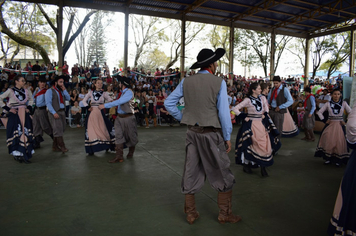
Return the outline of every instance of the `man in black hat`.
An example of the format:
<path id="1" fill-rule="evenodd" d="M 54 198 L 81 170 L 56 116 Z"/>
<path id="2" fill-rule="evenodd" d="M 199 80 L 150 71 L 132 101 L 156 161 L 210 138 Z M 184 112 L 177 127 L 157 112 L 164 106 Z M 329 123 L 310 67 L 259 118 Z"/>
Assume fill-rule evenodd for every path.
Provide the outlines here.
<path id="1" fill-rule="evenodd" d="M 53 130 L 53 142 L 52 151 L 61 151 L 64 153 L 68 151 L 68 150 L 65 146 L 63 138 L 64 133 L 66 125 L 65 102 L 65 100 L 70 100 L 70 96 L 67 91 L 64 85 L 64 76 L 57 76 L 52 82 L 52 87 L 46 91 L 45 98 L 47 107 L 49 112 L 48 111 L 49 120 Z"/>
<path id="2" fill-rule="evenodd" d="M 206 176 L 214 190 L 218 191 L 218 206 L 220 210 L 218 220 L 221 223 L 229 222 L 235 223 L 241 220 L 241 217 L 232 214 L 232 190 L 235 180 L 233 175 L 230 170 L 230 161 L 227 154 L 231 149 L 230 137 L 232 130 L 226 83 L 223 79 L 214 75 L 218 66 L 217 62 L 225 53 L 225 49 L 219 48 L 215 52 L 209 49 L 202 49 L 197 56 L 197 61 L 190 69 L 202 68 L 198 73 L 182 80 L 175 90 L 168 96 L 164 103 L 167 110 L 171 115 L 182 123 L 188 125 L 188 129 L 186 137 L 186 158 L 181 187 L 183 195 L 185 194 L 185 210 L 187 222 L 191 224 L 200 216 L 195 207 L 195 195 L 202 189 Z M 178 109 L 176 105 L 184 94 L 185 108 L 183 115 Z"/>
<path id="3" fill-rule="evenodd" d="M 49 121 L 48 114 L 46 110 L 47 106 L 46 105 L 45 94 L 47 90 L 46 87 L 47 80 L 43 77 L 40 77 L 38 84 L 38 86 L 35 91 L 33 95 L 36 107 L 33 116 L 33 136 L 35 137 L 34 142 L 34 148 L 40 148 L 40 143 L 44 141 L 42 135 L 43 137 L 43 131 L 53 139 L 53 131 Z"/>
<path id="4" fill-rule="evenodd" d="M 279 134 L 278 138 L 280 139 L 283 128 L 284 117 L 284 113 L 286 113 L 289 106 L 293 105 L 293 99 L 291 95 L 289 90 L 284 86 L 282 85 L 281 80 L 279 76 L 275 76 L 273 77 L 273 81 L 274 87 L 270 91 L 268 95 L 268 101 L 271 107 L 269 113 L 270 116 L 280 134 Z"/>
<path id="5" fill-rule="evenodd" d="M 137 127 L 136 120 L 134 114 L 134 106 L 135 102 L 134 98 L 134 94 L 130 87 L 130 79 L 126 77 L 119 76 L 119 81 L 121 81 L 121 87 L 122 93 L 120 98 L 112 102 L 99 105 L 99 109 L 109 108 L 117 106 L 117 112 L 118 114 L 115 120 L 115 143 L 116 157 L 108 162 L 111 163 L 124 162 L 123 155 L 124 143 L 129 148 L 129 152 L 126 158 L 132 158 L 135 150 L 135 147 L 138 142 L 137 131 Z"/>

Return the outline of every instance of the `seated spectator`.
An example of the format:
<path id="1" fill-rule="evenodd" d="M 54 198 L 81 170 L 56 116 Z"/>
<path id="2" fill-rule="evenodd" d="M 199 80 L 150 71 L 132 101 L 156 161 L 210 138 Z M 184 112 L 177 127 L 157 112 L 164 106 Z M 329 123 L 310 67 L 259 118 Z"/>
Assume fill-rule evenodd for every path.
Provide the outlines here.
<path id="1" fill-rule="evenodd" d="M 154 123 L 154 127 L 156 127 L 157 126 L 156 121 L 156 114 L 154 112 L 153 107 L 153 105 L 151 109 L 148 102 L 146 102 L 144 108 L 143 106 L 142 111 L 145 117 L 146 124 L 146 128 L 149 128 L 149 119 L 153 119 Z"/>
<path id="2" fill-rule="evenodd" d="M 74 106 L 72 106 L 70 112 L 71 110 L 71 114 L 73 119 L 73 123 L 77 125 L 77 127 L 81 127 L 81 107 L 79 105 L 78 101 L 75 101 L 74 104 Z"/>
<path id="3" fill-rule="evenodd" d="M 163 118 L 167 124 L 170 124 L 168 125 L 173 126 L 173 118 L 169 113 L 163 105 L 160 109 L 160 114 L 161 118 Z"/>

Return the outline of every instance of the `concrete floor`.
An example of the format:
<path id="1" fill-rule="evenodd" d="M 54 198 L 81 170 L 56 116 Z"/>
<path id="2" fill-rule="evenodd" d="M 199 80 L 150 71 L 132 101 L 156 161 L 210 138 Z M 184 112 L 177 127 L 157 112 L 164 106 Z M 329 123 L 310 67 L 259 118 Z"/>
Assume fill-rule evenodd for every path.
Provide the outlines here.
<path id="1" fill-rule="evenodd" d="M 185 154 L 185 137 L 186 127 L 171 127 L 163 126 L 149 129 L 139 128 L 139 141 L 134 158 L 121 163 L 109 164 L 108 160 L 114 157 L 113 153 L 99 153 L 92 156 L 86 156 L 84 148 L 84 130 L 68 128 L 65 134 L 65 142 L 70 151 L 66 154 L 52 153 L 50 140 L 47 135 L 41 149 L 37 150 L 30 165 L 16 163 L 7 152 L 5 130 L 0 130 L 0 154 L 0 235 L 101 235 L 208 235 L 273 236 L 318 236 L 325 235 L 343 173 L 345 167 L 324 166 L 322 160 L 312 157 L 317 143 L 308 143 L 300 140 L 302 134 L 296 137 L 282 140 L 282 147 L 275 159 L 275 164 L 267 170 L 271 176 L 263 179 L 257 169 L 251 176 L 242 172 L 242 167 L 234 164 L 234 153 L 230 152 L 232 170 L 237 180 L 233 190 L 233 212 L 242 216 L 242 223 L 220 225 L 217 221 L 218 210 L 216 202 L 217 193 L 211 188 L 207 182 L 202 192 L 196 195 L 197 208 L 201 216 L 192 226 L 187 223 L 183 212 L 184 198 L 180 191 L 180 185 Z M 235 125 L 232 137 L 233 146 L 239 126 Z"/>

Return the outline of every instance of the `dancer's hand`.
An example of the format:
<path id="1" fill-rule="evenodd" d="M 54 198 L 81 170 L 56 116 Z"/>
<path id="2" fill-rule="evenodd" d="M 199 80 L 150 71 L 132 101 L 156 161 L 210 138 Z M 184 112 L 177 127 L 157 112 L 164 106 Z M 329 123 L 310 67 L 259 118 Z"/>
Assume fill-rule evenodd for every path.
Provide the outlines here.
<path id="1" fill-rule="evenodd" d="M 226 151 L 226 153 L 229 153 L 231 150 L 231 144 L 230 140 L 226 140 L 228 141 L 225 141 Z"/>
<path id="2" fill-rule="evenodd" d="M 15 109 L 10 109 L 10 112 L 14 114 L 17 114 L 17 110 Z"/>
<path id="3" fill-rule="evenodd" d="M 247 118 L 246 116 L 245 121 L 248 122 L 249 120 L 248 116 Z"/>
<path id="4" fill-rule="evenodd" d="M 29 109 L 25 109 L 26 113 L 30 113 Z"/>
<path id="5" fill-rule="evenodd" d="M 311 118 L 312 116 L 312 114 L 309 114 L 308 117 Z"/>
<path id="6" fill-rule="evenodd" d="M 347 124 L 343 121 L 340 121 L 340 123 L 343 127 L 344 126 Z"/>
<path id="7" fill-rule="evenodd" d="M 56 113 L 53 115 L 55 119 L 59 119 L 60 118 L 58 114 Z"/>
<path id="8" fill-rule="evenodd" d="M 326 124 L 330 124 L 330 120 L 328 120 L 327 119 Z"/>
<path id="9" fill-rule="evenodd" d="M 280 110 L 281 109 L 277 106 L 275 109 L 276 112 L 279 112 Z"/>
<path id="10" fill-rule="evenodd" d="M 91 112 L 93 109 L 92 107 L 91 107 L 87 110 Z"/>
<path id="11" fill-rule="evenodd" d="M 105 108 L 104 104 L 102 104 L 97 107 L 101 110 Z"/>

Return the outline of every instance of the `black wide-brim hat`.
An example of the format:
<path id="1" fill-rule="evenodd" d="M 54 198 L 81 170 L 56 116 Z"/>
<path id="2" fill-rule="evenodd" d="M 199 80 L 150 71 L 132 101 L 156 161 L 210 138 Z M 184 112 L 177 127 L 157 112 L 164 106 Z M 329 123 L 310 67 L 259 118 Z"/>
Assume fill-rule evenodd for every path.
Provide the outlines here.
<path id="1" fill-rule="evenodd" d="M 117 76 L 119 82 L 120 82 L 126 86 L 127 87 L 131 86 L 130 85 L 130 79 L 124 76 Z"/>
<path id="2" fill-rule="evenodd" d="M 197 57 L 197 62 L 194 63 L 190 68 L 190 69 L 194 69 L 201 68 L 205 67 L 216 61 L 217 61 L 222 57 L 223 57 L 226 51 L 222 48 L 218 48 L 215 52 L 213 50 L 204 48 L 200 51 Z"/>

